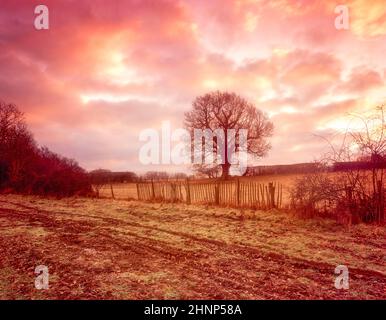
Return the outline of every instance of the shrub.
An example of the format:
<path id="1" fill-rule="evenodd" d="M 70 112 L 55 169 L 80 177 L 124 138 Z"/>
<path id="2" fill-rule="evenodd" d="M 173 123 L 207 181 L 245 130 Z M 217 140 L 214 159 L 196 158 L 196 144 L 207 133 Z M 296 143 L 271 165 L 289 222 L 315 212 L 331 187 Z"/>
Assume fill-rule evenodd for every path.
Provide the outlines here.
<path id="1" fill-rule="evenodd" d="M 318 216 L 334 218 L 339 221 L 344 216 L 350 215 L 350 221 L 357 222 L 361 221 L 368 222 L 379 221 L 380 217 L 384 210 L 384 201 L 381 194 L 384 192 L 382 187 L 374 192 L 371 187 L 370 181 L 372 177 L 370 172 L 363 171 L 359 173 L 360 177 L 356 179 L 357 183 L 351 179 L 352 172 L 330 173 L 318 173 L 306 175 L 296 180 L 294 186 L 290 191 L 291 207 L 302 216 L 309 217 Z"/>

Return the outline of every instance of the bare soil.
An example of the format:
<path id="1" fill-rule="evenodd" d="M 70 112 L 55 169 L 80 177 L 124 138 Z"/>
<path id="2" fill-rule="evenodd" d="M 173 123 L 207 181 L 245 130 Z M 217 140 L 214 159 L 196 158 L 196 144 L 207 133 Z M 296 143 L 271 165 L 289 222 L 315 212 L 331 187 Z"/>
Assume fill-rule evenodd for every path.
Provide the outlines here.
<path id="1" fill-rule="evenodd" d="M 276 211 L 268 212 L 175 204 L 144 203 L 133 201 L 76 198 L 60 200 L 2 194 L 0 201 L 0 299 L 378 299 L 386 299 L 386 226 L 360 225 L 353 226 L 350 230 L 331 221 L 318 219 L 303 220 L 287 213 Z M 337 265 L 345 265 L 349 268 L 350 286 L 349 290 L 337 290 L 334 285 L 335 276 L 334 271 Z M 34 285 L 35 277 L 34 270 L 37 265 L 46 265 L 49 270 L 49 290 L 37 290 Z"/>

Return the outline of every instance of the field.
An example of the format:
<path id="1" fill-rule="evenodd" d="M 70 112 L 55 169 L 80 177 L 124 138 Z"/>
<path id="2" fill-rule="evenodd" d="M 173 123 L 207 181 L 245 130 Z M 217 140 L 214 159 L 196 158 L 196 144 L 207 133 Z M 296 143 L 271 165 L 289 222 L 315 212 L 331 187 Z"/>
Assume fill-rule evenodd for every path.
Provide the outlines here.
<path id="1" fill-rule="evenodd" d="M 0 299 L 90 299 L 94 298 L 113 299 L 352 299 L 386 299 L 386 231 L 384 227 L 368 225 L 355 225 L 350 230 L 327 220 L 302 220 L 292 215 L 274 210 L 264 212 L 258 211 L 175 204 L 148 203 L 133 201 L 76 198 L 59 200 L 28 196 L 2 195 L 0 199 Z M 335 267 L 342 264 L 349 267 L 350 287 L 347 291 L 334 288 Z M 46 265 L 49 270 L 49 290 L 37 290 L 34 286 L 35 277 L 34 270 L 37 265 Z"/>

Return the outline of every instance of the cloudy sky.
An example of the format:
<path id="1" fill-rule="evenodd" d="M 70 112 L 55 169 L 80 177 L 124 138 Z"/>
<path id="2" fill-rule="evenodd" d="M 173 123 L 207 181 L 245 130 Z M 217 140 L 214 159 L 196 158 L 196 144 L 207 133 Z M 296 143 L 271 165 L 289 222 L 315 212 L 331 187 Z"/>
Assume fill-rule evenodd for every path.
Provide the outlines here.
<path id="1" fill-rule="evenodd" d="M 386 0 L 323 1 L 301 0 L 198 0 L 54 1 L 0 0 L 0 100 L 17 104 L 23 112 L 37 141 L 56 152 L 76 159 L 85 169 L 108 168 L 115 170 L 134 170 L 142 172 L 152 169 L 139 163 L 138 156 L 140 131 L 146 128 L 160 129 L 162 121 L 170 120 L 173 128 L 181 128 L 184 112 L 190 109 L 193 99 L 197 96 L 213 90 L 231 90 L 243 96 L 269 115 L 275 126 L 271 153 L 260 163 L 271 164 L 313 161 L 326 145 L 317 135 L 329 135 L 346 127 L 348 114 L 386 102 Z M 49 9 L 49 30 L 36 30 L 34 26 L 34 7 L 44 3 Z M 349 30 L 336 30 L 334 23 L 336 17 L 335 6 L 345 3 L 349 9 Z"/>

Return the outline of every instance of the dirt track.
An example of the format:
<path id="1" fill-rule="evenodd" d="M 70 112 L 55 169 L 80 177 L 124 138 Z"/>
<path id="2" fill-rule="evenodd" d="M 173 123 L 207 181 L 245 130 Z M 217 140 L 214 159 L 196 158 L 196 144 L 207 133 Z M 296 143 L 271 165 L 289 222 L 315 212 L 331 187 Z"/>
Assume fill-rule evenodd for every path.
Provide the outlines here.
<path id="1" fill-rule="evenodd" d="M 358 225 L 350 231 L 329 221 L 305 221 L 280 212 L 258 212 L 229 209 L 196 207 L 107 200 L 75 199 L 65 200 L 48 200 L 32 197 L 10 196 L 0 196 L 0 298 L 87 299 L 95 298 L 112 299 L 297 299 L 348 299 L 386 299 L 386 232 L 384 227 Z M 348 265 L 350 273 L 350 290 L 337 290 L 334 286 L 334 269 L 339 264 Z M 49 290 L 37 290 L 34 286 L 34 270 L 37 265 L 47 265 L 50 273 Z"/>

